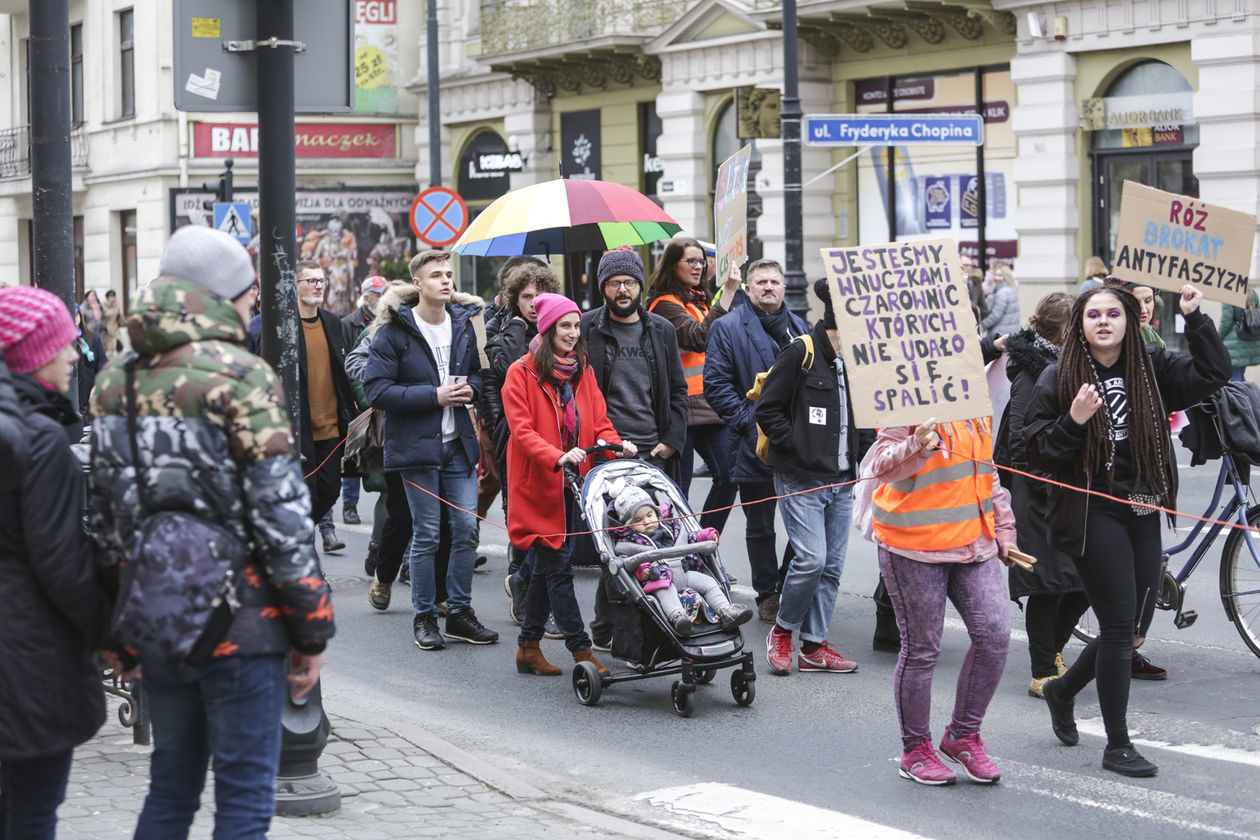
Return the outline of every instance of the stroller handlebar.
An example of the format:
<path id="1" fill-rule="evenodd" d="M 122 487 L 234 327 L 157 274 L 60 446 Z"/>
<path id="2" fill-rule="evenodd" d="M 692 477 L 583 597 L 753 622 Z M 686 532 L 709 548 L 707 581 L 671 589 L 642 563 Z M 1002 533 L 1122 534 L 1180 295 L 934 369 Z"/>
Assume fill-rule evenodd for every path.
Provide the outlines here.
<path id="1" fill-rule="evenodd" d="M 636 552 L 628 556 L 616 558 L 612 563 L 619 564 L 627 571 L 631 572 L 643 563 L 675 559 L 695 554 L 708 554 L 714 552 L 719 544 L 715 541 L 707 540 L 688 544 L 684 544 Z"/>

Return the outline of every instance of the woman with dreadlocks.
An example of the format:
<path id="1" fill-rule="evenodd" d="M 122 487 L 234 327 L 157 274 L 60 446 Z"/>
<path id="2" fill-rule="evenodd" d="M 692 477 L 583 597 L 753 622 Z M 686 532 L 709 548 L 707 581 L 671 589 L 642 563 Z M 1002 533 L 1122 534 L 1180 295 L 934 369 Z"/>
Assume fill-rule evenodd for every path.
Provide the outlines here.
<path id="1" fill-rule="evenodd" d="M 1043 370 L 1025 416 L 1024 437 L 1029 465 L 1075 487 L 1049 486 L 1048 517 L 1055 546 L 1072 555 L 1099 623 L 1099 633 L 1063 676 L 1043 686 L 1055 736 L 1070 747 L 1080 741 L 1072 710 L 1075 696 L 1095 677 L 1107 738 L 1101 766 L 1125 776 L 1154 776 L 1158 767 L 1140 755 L 1130 741 L 1126 720 L 1131 664 L 1131 648 L 1136 628 L 1152 613 L 1158 589 L 1161 558 L 1160 525 L 1154 506 L 1175 508 L 1175 488 L 1167 414 L 1207 398 L 1230 377 L 1229 357 L 1210 319 L 1198 310 L 1202 293 L 1192 285 L 1182 287 L 1180 302 L 1190 354 L 1179 354 L 1143 345 L 1140 329 L 1140 305 L 1131 292 L 1109 284 L 1082 294 L 1074 305 L 1059 363 Z M 1107 494 L 1108 498 L 1086 495 L 1081 488 Z"/>

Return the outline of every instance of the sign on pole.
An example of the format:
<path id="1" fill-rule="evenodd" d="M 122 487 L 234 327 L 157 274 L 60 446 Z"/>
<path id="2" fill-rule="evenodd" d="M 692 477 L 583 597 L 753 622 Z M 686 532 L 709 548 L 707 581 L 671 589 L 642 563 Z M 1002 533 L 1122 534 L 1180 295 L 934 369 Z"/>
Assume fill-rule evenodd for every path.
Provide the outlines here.
<path id="1" fill-rule="evenodd" d="M 1113 269 L 1118 279 L 1176 292 L 1188 283 L 1200 287 L 1204 297 L 1242 307 L 1246 303 L 1257 221 L 1256 216 L 1146 186 L 1130 181 L 1124 181 Z"/>
<path id="2" fill-rule="evenodd" d="M 751 154 L 751 146 L 746 145 L 721 165 L 718 170 L 715 193 L 715 248 L 716 276 L 720 285 L 729 274 L 732 266 L 741 266 L 747 259 L 746 231 L 747 217 L 747 178 Z"/>
<path id="3" fill-rule="evenodd" d="M 840 114 L 836 115 L 805 115 L 805 137 L 806 145 L 830 146 L 911 145 L 982 145 L 984 132 L 983 119 L 979 114 Z"/>
<path id="4" fill-rule="evenodd" d="M 248 244 L 252 238 L 251 221 L 251 205 L 247 202 L 215 202 L 213 206 L 213 225 L 216 229 L 226 233 L 244 244 Z"/>
<path id="5" fill-rule="evenodd" d="M 942 422 L 988 416 L 992 411 L 976 324 L 953 239 L 935 239 L 820 250 L 827 273 L 857 426 L 867 428 L 919 424 L 933 418 Z"/>
<path id="6" fill-rule="evenodd" d="M 455 191 L 443 186 L 425 188 L 413 201 L 410 214 L 410 224 L 413 232 L 420 241 L 432 248 L 444 248 L 455 243 L 469 224 L 469 214 L 465 202 Z"/>

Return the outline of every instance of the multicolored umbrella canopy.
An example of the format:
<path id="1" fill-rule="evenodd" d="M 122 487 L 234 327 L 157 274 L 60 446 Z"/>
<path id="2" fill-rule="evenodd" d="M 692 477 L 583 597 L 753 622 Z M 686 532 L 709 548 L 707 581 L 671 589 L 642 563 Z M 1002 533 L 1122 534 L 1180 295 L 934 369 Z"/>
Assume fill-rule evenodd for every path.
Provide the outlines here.
<path id="1" fill-rule="evenodd" d="M 470 224 L 453 248 L 455 252 L 470 256 L 499 256 L 552 254 L 586 250 L 607 250 L 623 245 L 641 245 L 673 236 L 682 228 L 655 203 L 637 191 L 624 185 L 605 181 L 557 179 L 524 187 L 510 192 L 497 199 Z"/>

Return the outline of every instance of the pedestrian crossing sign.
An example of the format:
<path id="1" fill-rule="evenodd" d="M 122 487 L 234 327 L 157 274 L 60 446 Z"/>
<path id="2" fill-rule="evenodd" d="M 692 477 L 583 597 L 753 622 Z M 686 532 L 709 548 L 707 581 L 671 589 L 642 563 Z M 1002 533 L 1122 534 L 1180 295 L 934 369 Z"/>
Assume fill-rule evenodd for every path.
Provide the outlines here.
<path id="1" fill-rule="evenodd" d="M 252 238 L 250 204 L 246 202 L 215 202 L 213 208 L 213 219 L 215 228 L 232 236 L 243 244 L 248 244 Z"/>

